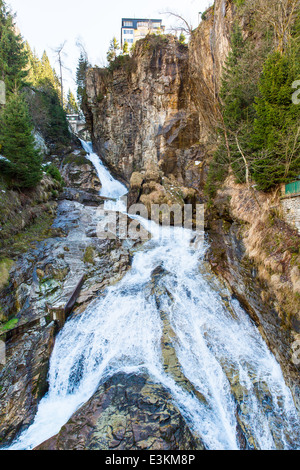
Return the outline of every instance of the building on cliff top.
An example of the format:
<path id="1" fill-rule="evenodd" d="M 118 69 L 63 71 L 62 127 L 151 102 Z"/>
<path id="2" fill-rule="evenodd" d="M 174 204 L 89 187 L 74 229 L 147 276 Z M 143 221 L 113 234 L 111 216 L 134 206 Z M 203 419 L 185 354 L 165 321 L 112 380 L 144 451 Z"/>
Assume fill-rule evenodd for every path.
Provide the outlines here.
<path id="1" fill-rule="evenodd" d="M 162 19 L 146 19 L 126 18 L 122 18 L 121 35 L 121 47 L 123 48 L 125 42 L 127 42 L 130 48 L 136 41 L 145 37 L 150 33 L 160 32 L 164 33 L 166 27 L 162 25 Z"/>

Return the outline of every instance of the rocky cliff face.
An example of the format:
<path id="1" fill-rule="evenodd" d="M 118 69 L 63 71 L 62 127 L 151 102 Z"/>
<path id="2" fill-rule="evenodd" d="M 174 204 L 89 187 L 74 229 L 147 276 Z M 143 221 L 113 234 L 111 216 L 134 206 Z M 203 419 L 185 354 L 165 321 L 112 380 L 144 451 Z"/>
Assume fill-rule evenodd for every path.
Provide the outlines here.
<path id="1" fill-rule="evenodd" d="M 228 53 L 230 33 L 235 15 L 234 2 L 230 0 L 216 0 L 214 7 L 210 8 L 201 24 L 193 34 L 189 47 L 181 45 L 173 38 L 151 37 L 139 43 L 132 58 L 125 58 L 117 62 L 112 70 L 90 69 L 87 78 L 88 103 L 86 113 L 93 139 L 94 147 L 112 171 L 130 187 L 130 202 L 140 201 L 147 205 L 151 203 L 193 202 L 203 200 L 203 184 L 214 141 L 211 137 L 216 112 L 214 94 L 219 89 L 222 67 Z M 65 304 L 82 273 L 86 273 L 86 282 L 76 305 L 75 314 L 80 315 L 97 295 L 101 295 L 106 287 L 119 280 L 130 266 L 131 247 L 120 240 L 102 242 L 96 238 L 96 205 L 103 202 L 98 194 L 100 183 L 92 167 L 79 149 L 74 152 L 67 152 L 59 163 L 67 186 L 61 200 L 53 202 L 53 213 L 58 208 L 56 219 L 50 233 L 13 264 L 5 263 L 5 283 L 0 288 L 0 321 L 3 327 L 10 318 L 25 324 L 37 320 L 24 334 L 7 340 L 7 363 L 0 366 L 0 440 L 5 446 L 32 422 L 40 399 L 47 390 L 47 373 L 57 327 L 53 322 L 44 324 L 44 316 L 49 306 L 60 308 Z M 299 235 L 285 224 L 274 209 L 274 202 L 227 179 L 207 214 L 207 231 L 211 244 L 207 256 L 214 271 L 225 280 L 232 294 L 237 297 L 256 323 L 269 346 L 280 362 L 296 400 L 299 395 L 299 368 L 292 362 L 293 344 L 299 337 Z M 147 376 L 130 376 L 120 374 L 100 385 L 94 396 L 74 414 L 58 435 L 41 445 L 39 449 L 189 449 L 203 449 L 203 444 L 194 438 L 176 407 L 171 402 L 169 393 Z M 182 383 L 186 381 L 168 338 L 172 336 L 171 326 L 167 323 L 162 312 L 164 369 Z M 42 187 L 40 211 L 52 208 L 47 204 L 55 187 Z M 163 274 L 159 271 L 153 275 L 158 277 Z M 160 300 L 160 290 L 155 301 Z"/>
<path id="2" fill-rule="evenodd" d="M 196 107 L 199 114 L 200 132 L 199 140 L 206 144 L 206 151 L 209 143 L 211 132 L 214 131 L 216 123 L 216 103 L 215 96 L 219 90 L 223 66 L 230 50 L 230 37 L 235 14 L 235 8 L 233 0 L 217 0 L 213 7 L 209 8 L 205 14 L 203 20 L 197 29 L 193 32 L 189 46 L 189 75 L 192 99 Z"/>
<path id="3" fill-rule="evenodd" d="M 95 149 L 114 173 L 124 180 L 132 189 L 130 203 L 140 199 L 144 203 L 170 203 L 173 198 L 168 186 L 177 187 L 177 195 L 181 193 L 181 199 L 186 202 L 183 188 L 193 188 L 197 196 L 201 199 L 208 157 L 210 153 L 209 136 L 215 124 L 216 105 L 214 95 L 219 86 L 222 67 L 229 51 L 229 40 L 234 14 L 233 1 L 219 0 L 206 12 L 205 19 L 193 33 L 189 47 L 182 45 L 173 37 L 156 37 L 150 36 L 137 44 L 132 57 L 126 56 L 116 62 L 110 70 L 96 68 L 88 70 L 87 79 L 87 99 L 86 116 L 89 123 Z M 192 196 L 189 192 L 189 203 Z"/>
<path id="4" fill-rule="evenodd" d="M 300 238 L 296 229 L 284 222 L 280 209 L 280 202 L 278 196 L 256 192 L 234 182 L 233 178 L 229 177 L 215 199 L 213 207 L 209 210 L 207 227 L 211 243 L 207 255 L 214 271 L 223 278 L 230 287 L 234 295 L 239 299 L 259 328 L 262 335 L 282 367 L 287 382 L 292 390 L 296 403 L 300 409 L 299 396 L 299 362 L 295 353 L 295 348 L 300 337 L 300 275 L 299 268 L 300 258 L 299 254 Z"/>
<path id="5" fill-rule="evenodd" d="M 174 185 L 178 188 L 177 195 L 188 179 L 190 186 L 199 188 L 201 180 L 201 167 L 194 163 L 202 160 L 202 148 L 199 144 L 199 116 L 189 94 L 188 77 L 188 69 L 189 55 L 187 47 L 178 43 L 172 36 L 169 37 L 150 37 L 137 44 L 133 57 L 127 57 L 112 71 L 92 69 L 88 72 L 87 81 L 88 104 L 94 147 L 114 173 L 118 174 L 127 184 L 133 186 L 137 193 L 152 194 L 151 202 L 167 202 L 173 199 L 168 187 Z M 143 188 L 143 182 L 153 184 Z M 170 181 L 163 181 L 163 177 L 167 177 Z M 136 174 L 133 181 L 131 181 L 132 174 Z"/>
<path id="6" fill-rule="evenodd" d="M 189 100 L 188 91 L 185 86 L 188 61 L 188 50 L 173 38 L 152 37 L 137 44 L 133 58 L 125 57 L 125 64 L 106 74 L 102 69 L 91 69 L 88 73 L 87 82 L 88 100 L 93 118 L 93 139 L 97 150 L 112 167 L 129 183 L 133 171 L 147 170 L 158 166 L 166 173 L 181 177 L 184 166 L 181 161 L 187 158 L 186 151 L 196 144 L 199 132 L 198 117 L 195 109 Z"/>

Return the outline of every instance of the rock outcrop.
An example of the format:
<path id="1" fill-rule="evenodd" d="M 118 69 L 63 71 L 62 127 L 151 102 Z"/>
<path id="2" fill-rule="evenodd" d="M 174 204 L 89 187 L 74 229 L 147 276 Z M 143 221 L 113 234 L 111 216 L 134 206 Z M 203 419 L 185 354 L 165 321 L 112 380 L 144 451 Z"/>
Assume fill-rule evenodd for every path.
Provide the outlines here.
<path id="1" fill-rule="evenodd" d="M 216 122 L 215 94 L 219 91 L 222 68 L 230 47 L 230 35 L 235 16 L 236 6 L 234 0 L 216 0 L 215 5 L 208 9 L 201 24 L 193 33 L 189 47 L 182 45 L 173 37 L 150 36 L 137 43 L 133 56 L 120 58 L 110 69 L 90 68 L 87 77 L 87 98 L 86 117 L 90 127 L 94 148 L 114 175 L 118 176 L 129 188 L 129 205 L 140 201 L 149 209 L 151 204 L 194 203 L 205 200 L 203 188 L 210 157 L 215 147 L 211 134 Z M 0 439 L 2 444 L 8 444 L 32 422 L 40 399 L 47 390 L 47 373 L 57 327 L 55 323 L 42 323 L 46 311 L 63 308 L 81 275 L 86 273 L 86 281 L 76 304 L 74 314 L 79 316 L 97 295 L 101 295 L 106 287 L 119 280 L 130 266 L 132 241 L 98 240 L 96 205 L 104 203 L 99 194 L 101 185 L 94 169 L 82 151 L 70 148 L 56 160 L 68 187 L 57 204 L 57 189 L 53 182 L 45 177 L 37 191 L 40 204 L 36 208 L 30 199 L 24 199 L 24 214 L 19 213 L 21 195 L 11 193 L 13 212 L 19 232 L 26 227 L 45 210 L 51 211 L 51 223 L 57 208 L 57 216 L 49 234 L 13 264 L 7 260 L 1 267 L 5 281 L 0 292 L 0 320 L 2 324 L 11 319 L 25 325 L 33 320 L 42 320 L 22 335 L 7 340 L 6 365 L 0 365 Z M 228 178 L 207 211 L 207 229 L 211 244 L 207 257 L 215 273 L 224 279 L 232 295 L 236 296 L 254 320 L 282 367 L 286 379 L 299 406 L 299 369 L 292 359 L 293 345 L 300 337 L 299 298 L 299 235 L 282 221 L 276 203 L 274 208 L 266 196 L 236 184 Z M 101 384 L 92 398 L 78 410 L 56 436 L 39 446 L 38 450 L 134 450 L 191 450 L 205 448 L 192 434 L 177 408 L 172 403 L 169 393 L 147 375 L 118 374 Z M 192 389 L 178 363 L 175 349 L 171 346 L 172 328 L 161 311 L 163 331 L 163 368 L 187 389 Z M 159 268 L 154 274 L 150 290 L 158 285 L 156 300 L 158 306 L 163 289 L 158 283 L 164 268 Z M 3 224 L 0 241 L 13 231 L 13 227 Z M 5 207 L 0 215 L 5 222 Z M 244 437 L 240 429 L 241 448 Z"/>
<path id="2" fill-rule="evenodd" d="M 76 150 L 69 154 L 64 157 L 61 163 L 61 174 L 64 179 L 66 187 L 71 188 L 76 188 L 85 191 L 93 192 L 98 193 L 101 189 L 101 183 L 98 176 L 94 166 L 86 157 L 86 152 L 83 150 Z"/>
<path id="3" fill-rule="evenodd" d="M 129 184 L 133 173 L 139 172 L 143 175 L 159 170 L 164 177 L 176 179 L 178 186 L 192 187 L 201 195 L 207 160 L 210 149 L 208 142 L 210 132 L 215 125 L 216 105 L 214 94 L 219 87 L 222 68 L 230 47 L 230 37 L 235 7 L 233 1 L 219 0 L 205 13 L 205 19 L 193 33 L 189 47 L 181 44 L 172 36 L 150 36 L 137 43 L 132 57 L 125 56 L 109 69 L 91 68 L 87 75 L 87 96 L 86 117 L 89 124 L 95 149 L 112 170 Z M 152 182 L 159 183 L 155 177 Z"/>
<path id="4" fill-rule="evenodd" d="M 116 375 L 100 386 L 92 398 L 80 409 L 74 414 L 67 424 L 63 427 L 58 435 L 40 445 L 36 450 L 112 450 L 116 451 L 125 450 L 200 450 L 204 448 L 201 442 L 194 438 L 178 410 L 172 403 L 172 399 L 168 392 L 158 383 L 153 382 L 147 375 L 128 375 L 121 373 Z"/>
<path id="5" fill-rule="evenodd" d="M 298 267 L 300 262 L 299 252 L 300 238 L 296 230 L 285 223 L 280 212 L 280 202 L 277 195 L 250 190 L 243 185 L 236 184 L 230 176 L 215 198 L 213 207 L 207 212 L 207 229 L 210 241 L 210 246 L 207 256 L 215 272 L 223 278 L 235 296 L 239 299 L 259 328 L 262 335 L 282 367 L 285 378 L 291 389 L 296 403 L 300 409 L 299 393 L 300 389 L 299 370 L 299 362 L 294 360 L 294 346 L 300 338 L 300 275 Z"/>
<path id="6" fill-rule="evenodd" d="M 150 36 L 143 41 L 137 43 L 133 57 L 125 57 L 121 65 L 113 70 L 101 69 L 90 69 L 87 76 L 88 109 L 87 113 L 91 126 L 94 148 L 114 173 L 119 175 L 128 185 L 131 181 L 133 192 L 138 188 L 131 180 L 133 173 L 141 175 L 142 180 L 146 180 L 147 186 L 140 185 L 138 190 L 145 195 L 152 193 L 151 202 L 159 203 L 172 201 L 172 196 L 162 181 L 163 177 L 175 180 L 178 187 L 185 187 L 187 174 L 190 186 L 198 189 L 201 178 L 201 170 L 202 148 L 199 144 L 199 121 L 198 114 L 189 94 L 187 85 L 188 81 L 188 66 L 189 54 L 187 46 L 182 45 L 172 36 L 168 37 Z M 137 202 L 134 193 L 131 202 Z"/>
<path id="7" fill-rule="evenodd" d="M 4 189 L 0 190 L 0 257 L 7 257 L 18 251 L 14 248 L 11 253 L 9 247 L 13 244 L 15 236 L 27 229 L 46 213 L 53 216 L 57 206 L 56 200 L 61 188 L 60 184 L 45 173 L 43 178 L 36 188 L 31 190 L 27 190 L 22 193 L 16 190 L 10 190 Z"/>

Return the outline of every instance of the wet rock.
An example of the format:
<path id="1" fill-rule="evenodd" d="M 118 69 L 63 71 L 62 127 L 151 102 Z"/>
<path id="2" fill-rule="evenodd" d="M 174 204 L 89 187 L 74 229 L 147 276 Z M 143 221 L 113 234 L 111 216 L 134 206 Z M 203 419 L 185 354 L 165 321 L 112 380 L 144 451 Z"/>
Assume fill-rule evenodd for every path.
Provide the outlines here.
<path id="1" fill-rule="evenodd" d="M 159 384 L 146 375 L 128 375 L 121 373 L 116 375 L 100 386 L 90 401 L 74 414 L 67 424 L 63 427 L 58 435 L 40 445 L 36 450 L 172 450 L 188 450 L 203 449 L 202 443 L 194 437 L 176 407 L 172 404 L 172 400 L 168 392 Z"/>
<path id="2" fill-rule="evenodd" d="M 110 74 L 106 74 L 102 69 L 91 68 L 87 73 L 87 103 L 85 111 L 87 122 L 92 130 L 93 145 L 95 150 L 112 169 L 128 183 L 134 173 L 148 172 L 149 181 L 160 182 L 162 169 L 166 176 L 172 173 L 183 184 L 186 166 L 198 155 L 197 150 L 190 152 L 192 145 L 198 148 L 199 116 L 194 105 L 189 96 L 188 55 L 188 47 L 181 45 L 172 35 L 162 39 L 149 37 L 137 44 L 133 57 L 129 58 L 132 64 L 123 68 L 119 67 Z"/>
<path id="3" fill-rule="evenodd" d="M 99 206 L 105 202 L 108 198 L 100 196 L 98 191 L 92 190 L 88 190 L 84 191 L 79 189 L 73 188 L 66 188 L 59 199 L 64 200 L 74 201 L 88 206 Z"/>
<path id="4" fill-rule="evenodd" d="M 47 390 L 47 376 L 50 358 L 54 344 L 55 325 L 53 323 L 44 328 L 38 326 L 27 331 L 24 335 L 14 338 L 6 343 L 6 366 L 0 366 L 0 439 L 1 445 L 7 445 L 32 422 L 36 413 L 39 401 Z"/>
<path id="5" fill-rule="evenodd" d="M 87 207 L 73 201 L 61 201 L 53 227 L 54 231 L 62 231 L 65 236 L 50 238 L 36 244 L 35 248 L 27 252 L 17 260 L 10 272 L 9 285 L 0 294 L 1 313 L 4 320 L 12 318 L 16 319 L 18 328 L 22 325 L 22 333 L 7 342 L 8 353 L 5 366 L 0 368 L 0 437 L 2 445 L 7 445 L 22 430 L 31 424 L 36 412 L 38 402 L 47 389 L 47 376 L 49 360 L 52 350 L 55 334 L 59 325 L 44 322 L 44 318 L 48 319 L 49 311 L 59 311 L 64 308 L 83 274 L 86 274 L 86 280 L 74 308 L 74 315 L 83 311 L 94 298 L 101 294 L 106 287 L 122 278 L 130 266 L 130 258 L 129 249 L 117 238 L 112 240 L 100 239 L 96 236 L 90 237 L 89 233 L 97 234 L 97 207 Z M 26 327 L 37 321 L 36 327 Z"/>
<path id="6" fill-rule="evenodd" d="M 83 150 L 79 156 L 75 153 L 70 154 L 63 159 L 61 173 L 65 181 L 66 187 L 77 188 L 83 190 L 93 190 L 99 192 L 101 188 L 101 183 L 98 176 L 94 166 L 85 156 L 86 155 Z"/>

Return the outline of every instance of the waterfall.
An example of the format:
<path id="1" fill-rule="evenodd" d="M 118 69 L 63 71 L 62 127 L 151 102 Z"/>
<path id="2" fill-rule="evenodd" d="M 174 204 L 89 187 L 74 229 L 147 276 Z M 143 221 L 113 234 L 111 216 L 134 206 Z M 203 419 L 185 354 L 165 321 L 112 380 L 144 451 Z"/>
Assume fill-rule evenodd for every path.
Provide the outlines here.
<path id="1" fill-rule="evenodd" d="M 49 391 L 40 403 L 35 421 L 10 448 L 13 449 L 31 449 L 58 433 L 74 412 L 94 394 L 100 383 L 120 372 L 136 374 L 146 372 L 169 391 L 175 403 L 193 432 L 200 437 L 208 449 L 239 449 L 237 434 L 237 420 L 254 448 L 260 449 L 296 449 L 300 441 L 300 423 L 290 390 L 286 385 L 279 365 L 263 340 L 257 328 L 236 300 L 232 299 L 224 287 L 212 277 L 204 262 L 205 245 L 196 248 L 191 242 L 194 233 L 179 227 L 162 228 L 151 222 L 139 219 L 152 236 L 134 256 L 131 268 L 119 283 L 108 288 L 104 296 L 93 301 L 84 313 L 69 320 L 57 337 L 50 364 L 49 377 Z M 161 341 L 163 330 L 162 311 L 174 333 L 173 345 L 182 373 L 190 385 L 190 390 L 179 383 L 163 365 Z M 102 195 L 119 199 L 125 194 L 126 188 L 112 178 L 88 144 L 83 143 L 85 150 L 89 151 L 89 158 L 95 165 L 102 183 Z M 150 288 L 154 270 L 158 268 L 160 273 L 158 277 L 159 293 Z"/>
<path id="2" fill-rule="evenodd" d="M 115 201 L 106 201 L 104 208 L 107 210 L 113 210 L 118 211 L 125 212 L 127 208 L 122 200 L 122 196 L 127 195 L 127 188 L 122 184 L 111 176 L 110 172 L 107 169 L 103 164 L 97 154 L 93 153 L 92 144 L 81 140 L 81 143 L 84 149 L 87 153 L 87 157 L 91 162 L 94 166 L 97 172 L 100 181 L 102 186 L 101 190 L 99 194 L 104 197 L 115 199 Z"/>

